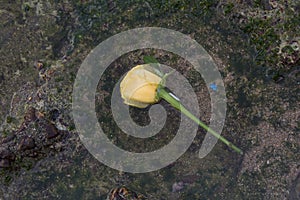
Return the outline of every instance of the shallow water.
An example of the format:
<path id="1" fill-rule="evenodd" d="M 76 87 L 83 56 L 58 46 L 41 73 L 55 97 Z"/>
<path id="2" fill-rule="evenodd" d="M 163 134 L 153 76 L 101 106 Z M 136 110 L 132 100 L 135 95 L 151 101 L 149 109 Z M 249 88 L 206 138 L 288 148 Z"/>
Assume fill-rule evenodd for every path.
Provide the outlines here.
<path id="1" fill-rule="evenodd" d="M 1 5 L 1 18 L 4 22 L 1 29 L 1 70 L 0 74 L 1 92 L 1 116 L 1 162 L 9 162 L 9 167 L 1 168 L 1 183 L 0 197 L 4 199 L 105 199 L 110 190 L 116 187 L 125 186 L 152 199 L 295 199 L 299 196 L 297 176 L 299 172 L 297 165 L 299 148 L 297 136 L 299 129 L 299 82 L 297 78 L 289 78 L 297 68 L 297 60 L 293 53 L 290 59 L 296 59 L 295 63 L 287 62 L 283 70 L 266 58 L 263 64 L 257 60 L 258 43 L 253 38 L 253 32 L 242 31 L 244 17 L 239 15 L 245 9 L 262 10 L 258 5 L 241 4 L 233 5 L 229 2 L 203 1 L 192 3 L 185 1 L 97 1 L 72 1 L 63 3 L 31 1 L 26 3 L 11 5 L 7 3 Z M 197 157 L 205 132 L 200 127 L 191 146 L 177 161 L 162 169 L 153 172 L 136 174 L 117 171 L 102 164 L 89 153 L 80 140 L 73 121 L 71 103 L 73 83 L 80 65 L 91 50 L 104 40 L 120 32 L 134 28 L 151 26 L 168 28 L 188 35 L 202 45 L 213 58 L 223 78 L 227 97 L 227 115 L 222 135 L 244 150 L 245 155 L 241 156 L 231 150 L 219 141 L 212 151 L 203 160 Z M 128 53 L 113 62 L 100 79 L 95 103 L 97 116 L 103 130 L 112 142 L 122 148 L 137 152 L 149 152 L 168 144 L 174 138 L 180 119 L 178 112 L 162 101 L 168 116 L 166 124 L 159 134 L 146 140 L 129 137 L 118 128 L 111 114 L 110 101 L 113 88 L 120 77 L 133 66 L 143 63 L 143 55 L 152 55 L 162 63 L 173 67 L 189 80 L 197 96 L 200 110 L 200 119 L 209 124 L 211 106 L 209 94 L 201 75 L 194 70 L 189 62 L 172 53 L 160 50 L 147 49 Z M 146 125 L 150 122 L 147 109 L 130 108 L 131 116 L 138 124 Z M 34 107 L 37 119 L 23 118 L 30 106 Z M 31 148 L 22 142 L 27 136 L 34 139 L 35 145 Z M 270 68 L 284 78 L 279 81 L 267 73 Z M 15 157 L 3 157 L 3 148 L 13 153 Z M 39 60 L 44 64 L 41 70 L 34 67 Z M 13 139 L 6 142 L 2 139 L 12 135 Z M 285 18 L 288 19 L 290 9 L 286 8 Z M 54 110 L 58 110 L 59 114 L 53 119 Z M 46 128 L 53 123 L 56 129 Z M 57 131 L 59 135 L 51 138 L 49 130 L 53 136 Z M 184 184 L 174 189 L 177 183 Z M 12 35 L 11 40 L 6 35 Z"/>

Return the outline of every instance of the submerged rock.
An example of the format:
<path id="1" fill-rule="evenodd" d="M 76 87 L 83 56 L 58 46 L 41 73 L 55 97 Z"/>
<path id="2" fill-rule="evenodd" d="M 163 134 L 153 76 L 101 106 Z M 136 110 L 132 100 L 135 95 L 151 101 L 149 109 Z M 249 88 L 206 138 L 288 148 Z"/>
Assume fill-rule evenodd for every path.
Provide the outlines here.
<path id="1" fill-rule="evenodd" d="M 21 150 L 27 150 L 32 149 L 36 146 L 35 144 L 35 140 L 33 138 L 26 136 L 22 138 L 19 144 L 18 149 Z"/>
<path id="2" fill-rule="evenodd" d="M 47 139 L 51 139 L 57 137 L 59 133 L 56 127 L 51 123 L 48 123 L 44 125 L 44 126 L 47 136 L 46 135 Z"/>

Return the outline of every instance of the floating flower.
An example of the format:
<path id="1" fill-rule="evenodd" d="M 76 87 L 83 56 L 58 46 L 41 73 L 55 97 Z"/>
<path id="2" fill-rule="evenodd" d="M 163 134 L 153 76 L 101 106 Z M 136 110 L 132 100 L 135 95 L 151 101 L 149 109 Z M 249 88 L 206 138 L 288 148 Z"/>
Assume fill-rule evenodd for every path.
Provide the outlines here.
<path id="1" fill-rule="evenodd" d="M 149 59 L 150 64 L 139 65 L 131 69 L 125 76 L 120 85 L 120 92 L 125 104 L 140 108 L 144 108 L 151 104 L 157 103 L 160 99 L 164 99 L 169 103 L 175 108 L 179 110 L 184 114 L 203 128 L 211 134 L 218 138 L 224 143 L 237 152 L 242 154 L 241 150 L 226 139 L 210 128 L 204 123 L 187 110 L 181 103 L 179 99 L 173 94 L 165 90 L 164 86 L 166 78 L 169 74 L 163 74 L 159 69 L 159 63 L 153 58 L 147 57 L 147 59 L 144 58 L 145 61 Z"/>

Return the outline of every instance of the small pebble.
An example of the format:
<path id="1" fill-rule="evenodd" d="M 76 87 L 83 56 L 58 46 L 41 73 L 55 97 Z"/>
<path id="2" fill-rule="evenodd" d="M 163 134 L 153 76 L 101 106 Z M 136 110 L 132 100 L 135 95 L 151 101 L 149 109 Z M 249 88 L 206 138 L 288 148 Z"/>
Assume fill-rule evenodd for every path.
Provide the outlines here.
<path id="1" fill-rule="evenodd" d="M 41 61 L 37 61 L 34 63 L 34 67 L 38 70 L 41 70 L 43 67 L 44 66 L 42 62 Z"/>
<path id="2" fill-rule="evenodd" d="M 175 182 L 172 186 L 172 192 L 177 192 L 183 189 L 184 188 L 184 184 L 181 180 L 180 182 Z"/>
<path id="3" fill-rule="evenodd" d="M 45 124 L 45 130 L 47 135 L 47 139 L 51 139 L 57 136 L 58 136 L 59 133 L 57 129 L 53 124 L 49 122 L 50 123 Z"/>

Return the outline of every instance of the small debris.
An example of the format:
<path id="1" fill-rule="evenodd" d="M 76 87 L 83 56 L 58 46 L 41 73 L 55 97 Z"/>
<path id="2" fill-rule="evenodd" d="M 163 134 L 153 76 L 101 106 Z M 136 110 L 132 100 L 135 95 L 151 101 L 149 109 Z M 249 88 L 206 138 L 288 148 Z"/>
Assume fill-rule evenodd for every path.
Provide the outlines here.
<path id="1" fill-rule="evenodd" d="M 36 69 L 41 70 L 43 67 L 44 66 L 42 62 L 40 61 L 36 61 L 34 64 L 34 66 Z"/>
<path id="2" fill-rule="evenodd" d="M 299 43 L 297 42 L 299 41 L 292 41 L 291 45 L 290 45 L 294 51 L 299 51 L 300 47 Z"/>
<path id="3" fill-rule="evenodd" d="M 55 124 L 57 129 L 61 131 L 66 131 L 67 129 L 68 128 L 59 121 L 58 120 Z"/>
<path id="4" fill-rule="evenodd" d="M 211 83 L 209 86 L 213 91 L 217 91 L 217 85 L 215 83 Z"/>

